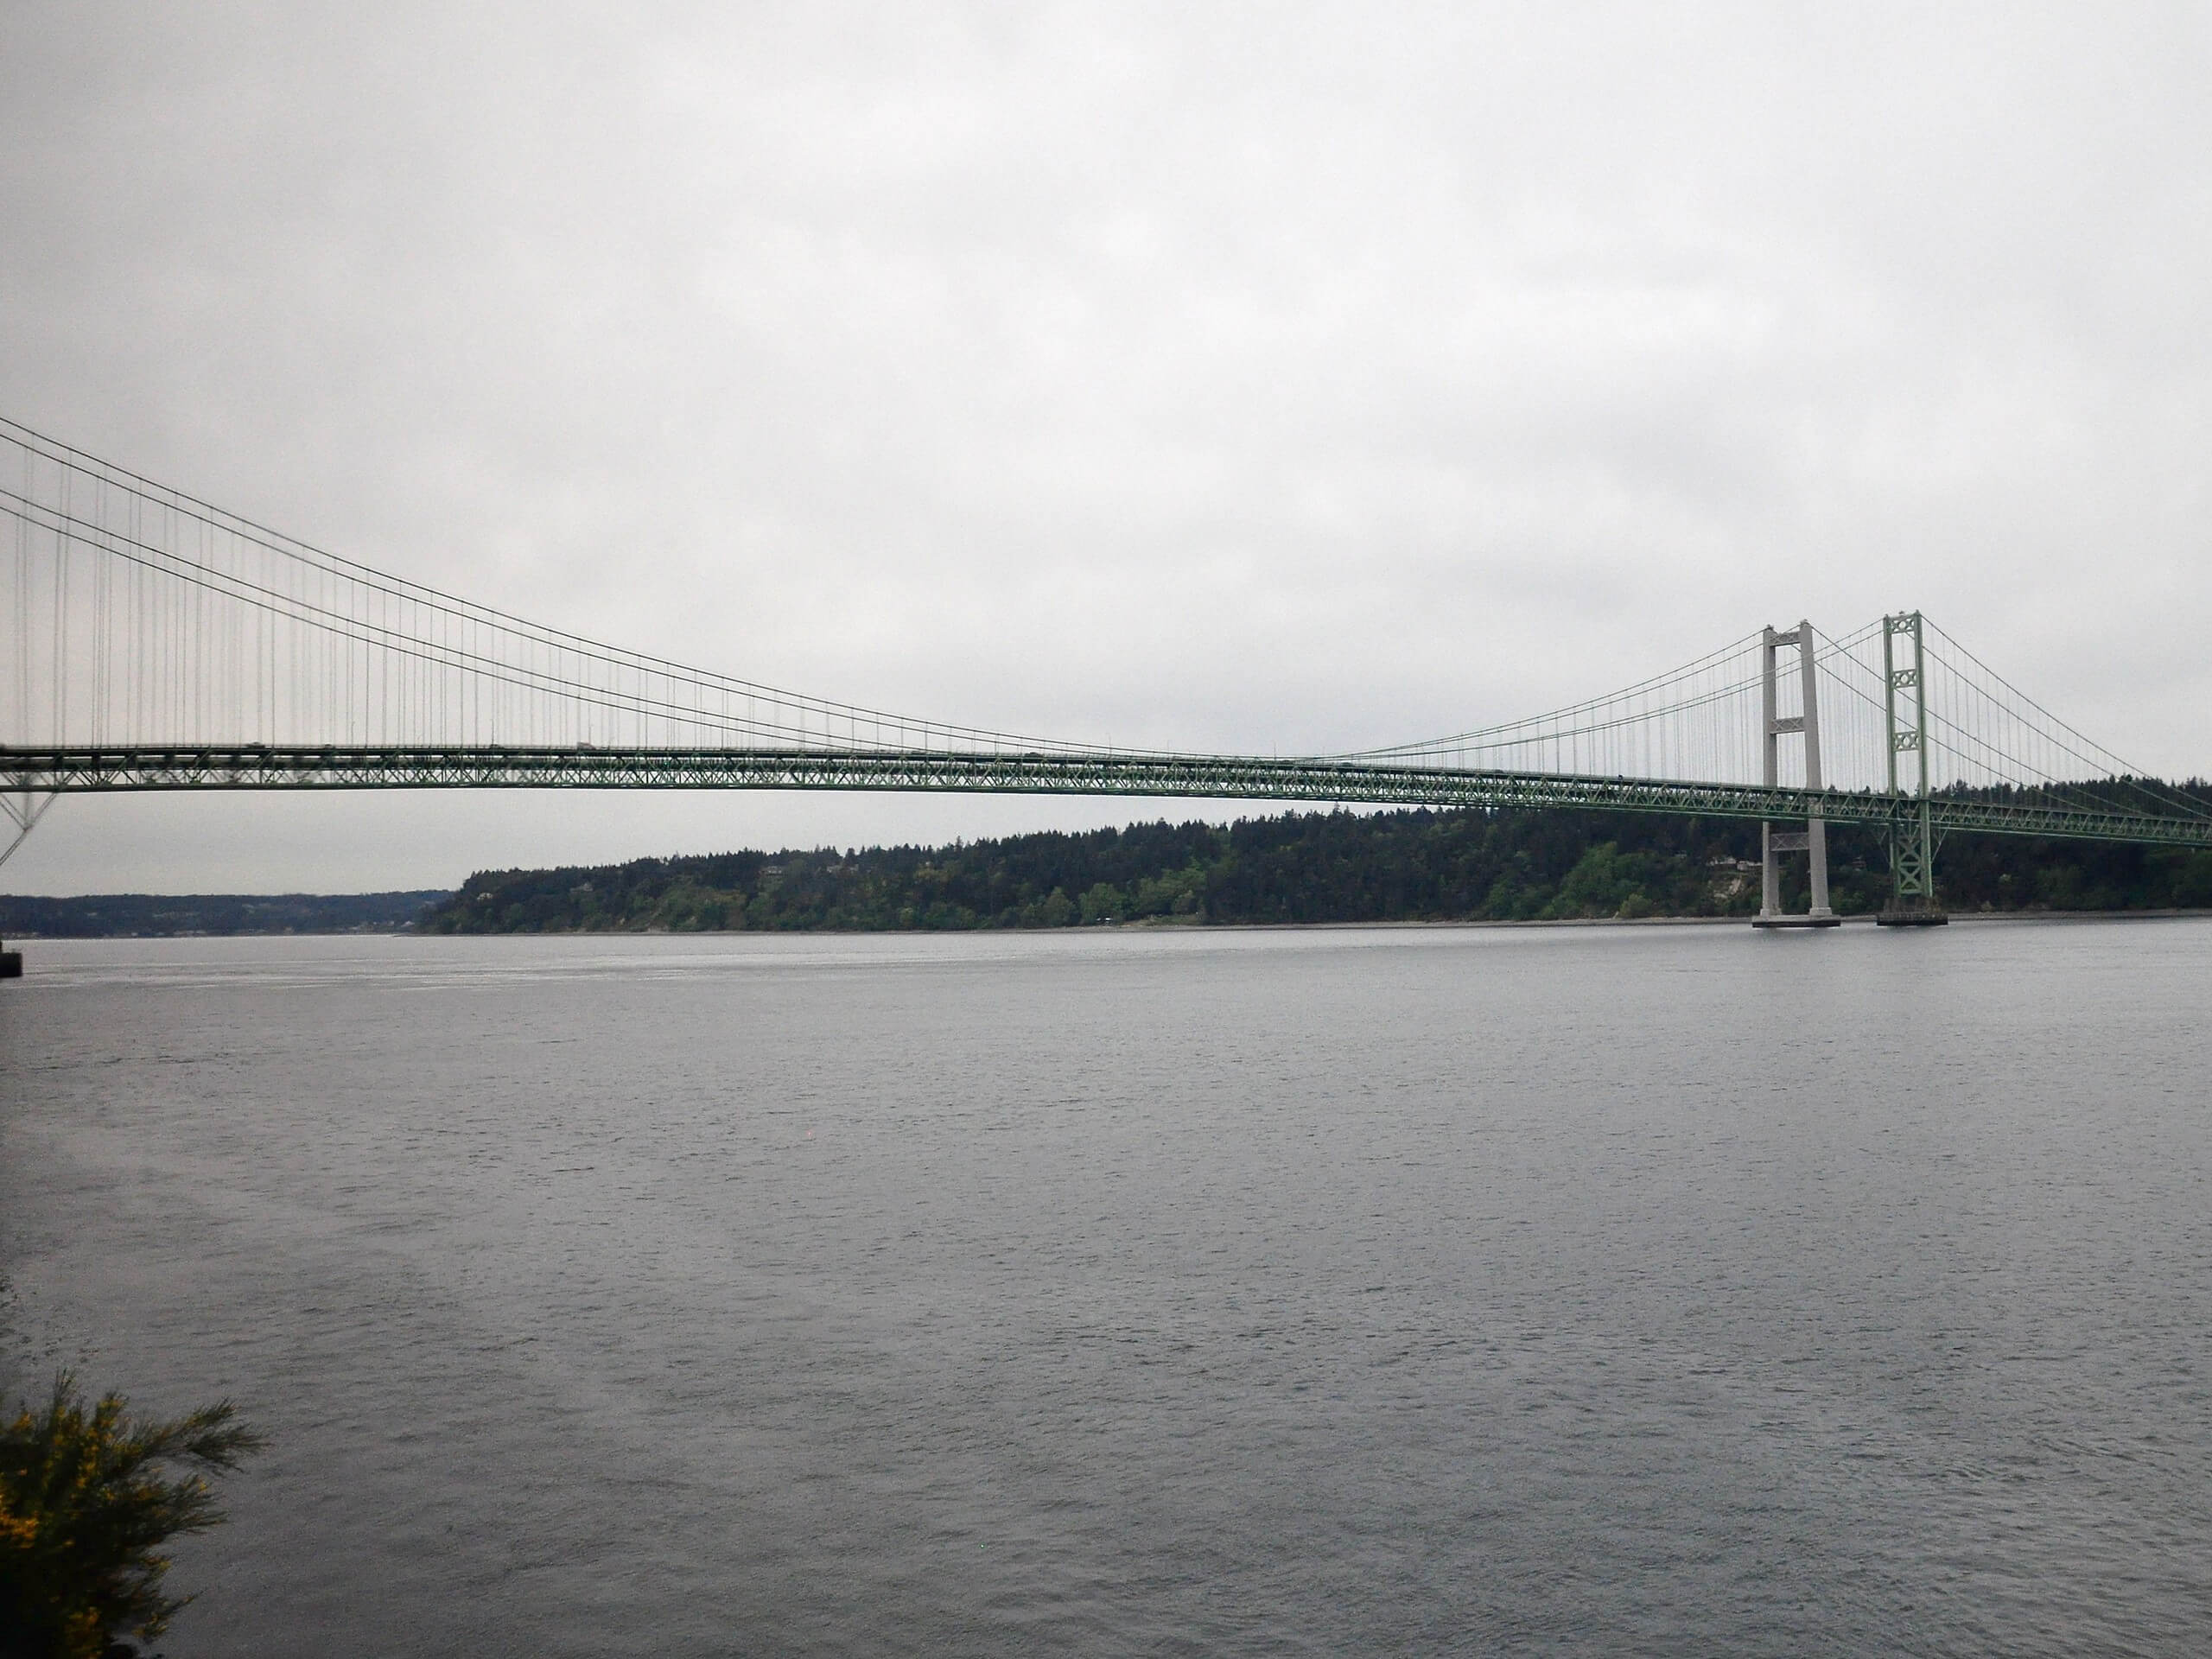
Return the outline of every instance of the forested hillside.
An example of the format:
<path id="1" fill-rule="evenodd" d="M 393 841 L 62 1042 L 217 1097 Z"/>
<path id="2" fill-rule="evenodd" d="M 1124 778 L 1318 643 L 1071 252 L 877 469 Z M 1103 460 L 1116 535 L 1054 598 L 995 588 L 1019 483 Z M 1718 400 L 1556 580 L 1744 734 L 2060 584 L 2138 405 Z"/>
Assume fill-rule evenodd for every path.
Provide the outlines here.
<path id="1" fill-rule="evenodd" d="M 413 923 L 433 903 L 452 896 L 444 889 L 345 895 L 188 895 L 107 894 L 51 898 L 0 895 L 0 937 L 96 938 L 396 932 Z"/>
<path id="2" fill-rule="evenodd" d="M 480 873 L 420 924 L 428 931 L 470 932 L 630 930 L 960 930 L 1147 921 L 1217 924 L 1528 919 L 1751 915 L 1758 906 L 1758 825 L 1743 822 L 1554 811 L 1494 812 L 1296 813 L 1221 826 L 1162 822 L 1078 834 L 1046 833 L 931 848 L 793 850 L 642 860 L 615 867 Z M 1953 910 L 2113 910 L 2212 906 L 2212 854 L 1975 836 L 1948 842 L 1938 861 L 1942 901 Z M 1873 832 L 1840 825 L 1830 830 L 1833 901 L 1846 914 L 1879 909 L 1889 889 L 1884 849 Z M 1804 859 L 1791 860 L 1789 903 L 1803 907 Z"/>

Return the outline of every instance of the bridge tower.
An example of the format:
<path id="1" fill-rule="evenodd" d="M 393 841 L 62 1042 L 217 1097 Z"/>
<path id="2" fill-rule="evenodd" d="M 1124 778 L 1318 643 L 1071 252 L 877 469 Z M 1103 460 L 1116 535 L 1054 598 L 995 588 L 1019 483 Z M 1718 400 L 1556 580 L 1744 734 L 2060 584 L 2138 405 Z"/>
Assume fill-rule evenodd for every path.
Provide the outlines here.
<path id="1" fill-rule="evenodd" d="M 39 799 L 28 790 L 22 792 L 20 807 L 5 795 L 0 795 L 0 811 L 16 826 L 16 831 L 0 849 L 0 865 L 5 861 L 22 842 L 39 819 L 57 797 L 50 793 Z M 23 963 L 22 952 L 0 948 L 0 980 L 22 976 Z"/>
<path id="2" fill-rule="evenodd" d="M 1935 838 L 1929 791 L 1924 639 L 1922 614 L 1918 611 L 1884 617 L 1885 701 L 1887 735 L 1887 780 L 1891 805 L 1888 837 L 1893 888 L 1891 905 L 1876 918 L 1881 925 L 1928 926 L 1946 925 L 1948 917 L 1936 904 L 1934 875 Z M 1900 789 L 1899 756 L 1911 755 L 1916 762 L 1916 778 L 1910 789 Z M 1900 664 L 1900 641 L 1909 642 L 1910 661 Z"/>
<path id="3" fill-rule="evenodd" d="M 1763 632 L 1762 703 L 1764 783 L 1769 789 L 1779 786 L 1779 738 L 1790 733 L 1802 735 L 1805 789 L 1815 791 L 1822 787 L 1815 639 L 1810 621 L 1802 620 L 1793 631 L 1779 632 L 1769 626 Z M 1817 804 L 1810 808 L 1804 830 L 1778 830 L 1770 820 L 1762 823 L 1762 910 L 1752 925 L 1761 928 L 1832 927 L 1841 923 L 1830 908 L 1825 823 Z M 1809 856 L 1810 893 L 1808 912 L 1802 915 L 1784 914 L 1780 908 L 1780 854 L 1803 849 Z M 1778 715 L 1777 658 L 1782 646 L 1796 645 L 1801 682 L 1801 713 L 1788 716 Z"/>

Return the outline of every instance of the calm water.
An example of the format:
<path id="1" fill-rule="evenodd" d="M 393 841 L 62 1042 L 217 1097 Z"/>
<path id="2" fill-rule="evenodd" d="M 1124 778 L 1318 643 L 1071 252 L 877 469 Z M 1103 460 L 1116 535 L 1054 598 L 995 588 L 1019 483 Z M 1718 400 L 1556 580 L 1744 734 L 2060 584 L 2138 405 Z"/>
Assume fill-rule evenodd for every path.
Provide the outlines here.
<path id="1" fill-rule="evenodd" d="M 0 988 L 0 1355 L 18 1380 L 67 1361 L 160 1408 L 234 1394 L 276 1444 L 230 1487 L 234 1523 L 181 1552 L 178 1577 L 205 1592 L 168 1643 L 173 1659 L 220 1654 L 2203 1653 L 2212 1637 L 2212 923 L 1955 926 L 1935 936 L 1756 937 L 1742 927 L 770 939 L 191 941 L 31 946 L 31 979 Z"/>

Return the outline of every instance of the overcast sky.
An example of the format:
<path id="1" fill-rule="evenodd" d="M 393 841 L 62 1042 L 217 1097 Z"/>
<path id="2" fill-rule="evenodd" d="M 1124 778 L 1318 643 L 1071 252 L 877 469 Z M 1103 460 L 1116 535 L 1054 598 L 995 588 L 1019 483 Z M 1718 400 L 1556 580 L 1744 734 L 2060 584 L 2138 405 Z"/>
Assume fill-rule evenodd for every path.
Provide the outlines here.
<path id="1" fill-rule="evenodd" d="M 10 4 L 0 29 L 0 413 L 323 546 L 515 613 L 718 671 L 931 717 L 1072 738 L 1263 752 L 1366 747 L 1553 708 L 1805 614 L 1832 633 L 1915 606 L 2104 744 L 2168 774 L 2212 772 L 2212 10 L 2202 5 L 742 6 Z M 1131 804 L 910 796 L 395 795 L 66 800 L 0 876 L 9 891 L 346 889 L 455 884 L 473 868 L 754 845 L 911 840 L 1128 819 Z"/>

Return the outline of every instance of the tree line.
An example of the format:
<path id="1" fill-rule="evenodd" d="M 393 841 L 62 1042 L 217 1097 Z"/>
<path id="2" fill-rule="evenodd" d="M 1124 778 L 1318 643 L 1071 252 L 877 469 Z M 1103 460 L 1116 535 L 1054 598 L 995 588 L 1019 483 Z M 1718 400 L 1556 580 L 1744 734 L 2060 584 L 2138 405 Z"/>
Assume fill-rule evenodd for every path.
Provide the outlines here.
<path id="1" fill-rule="evenodd" d="M 318 934 L 397 931 L 415 921 L 428 906 L 449 896 L 443 889 L 342 895 L 296 894 L 261 895 L 240 894 L 160 895 L 124 893 L 62 897 L 0 895 L 0 938 L 133 938 L 256 934 Z"/>
<path id="2" fill-rule="evenodd" d="M 899 931 L 1059 927 L 1112 923 L 1265 924 L 1751 916 L 1758 908 L 1758 825 L 1745 821 L 1548 810 L 1409 811 L 1294 813 L 1218 824 L 1160 822 L 1078 833 L 1046 832 L 931 847 L 792 849 L 639 860 L 616 866 L 481 872 L 423 915 L 418 928 L 442 934 L 625 931 Z M 2212 852 L 1999 836 L 1961 836 L 1948 841 L 1937 858 L 1940 900 L 1953 912 L 2126 910 L 2212 907 Z M 1830 826 L 1831 903 L 1847 915 L 1881 909 L 1891 890 L 1885 839 L 1872 826 Z M 1805 906 L 1805 859 L 1785 859 L 1785 904 Z"/>

